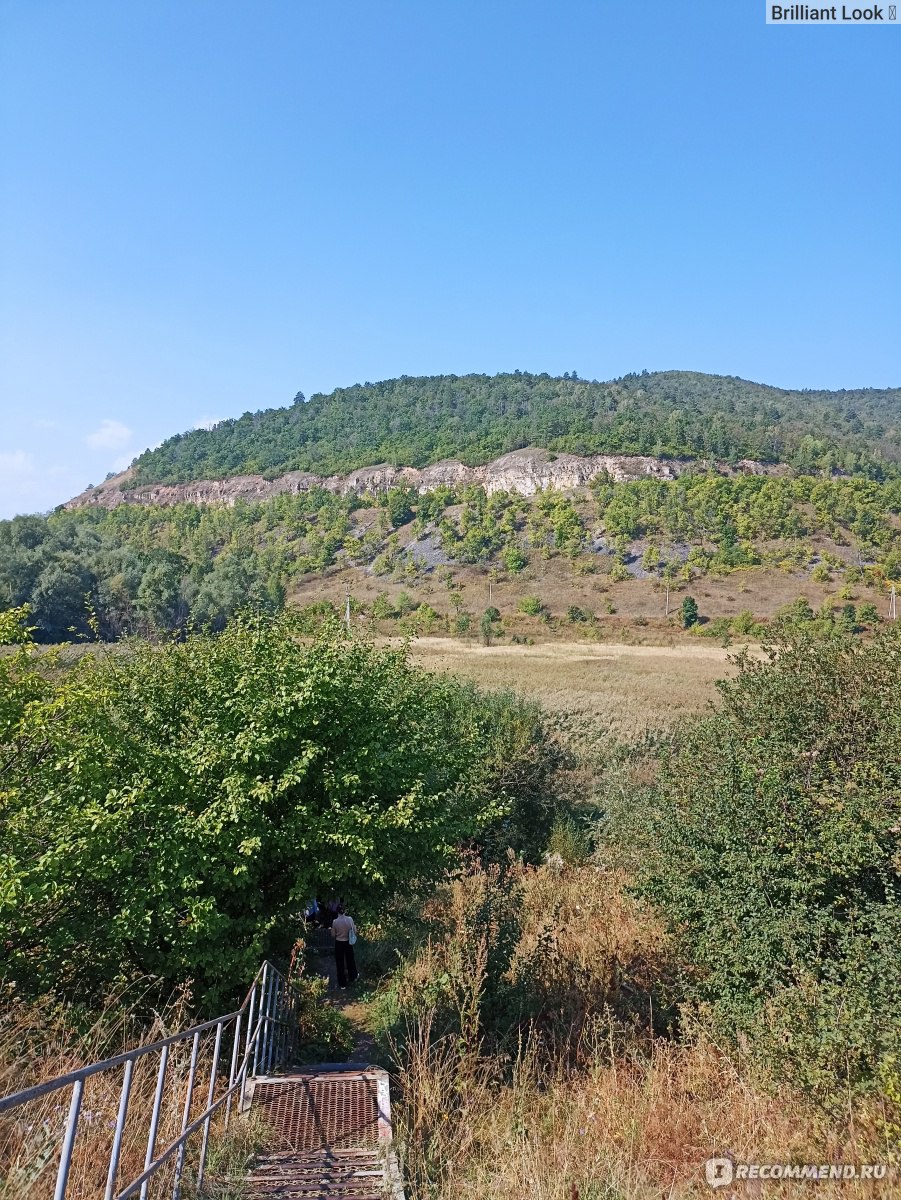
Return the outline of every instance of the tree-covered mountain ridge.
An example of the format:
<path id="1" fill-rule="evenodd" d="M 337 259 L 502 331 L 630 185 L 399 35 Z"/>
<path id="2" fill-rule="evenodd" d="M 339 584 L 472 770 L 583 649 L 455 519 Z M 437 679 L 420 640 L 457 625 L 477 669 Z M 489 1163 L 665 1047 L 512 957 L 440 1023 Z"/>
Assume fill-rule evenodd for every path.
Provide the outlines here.
<path id="1" fill-rule="evenodd" d="M 305 399 L 300 392 L 291 406 L 257 412 L 175 436 L 139 457 L 123 483 L 125 490 L 260 475 L 270 480 L 299 471 L 327 479 L 380 465 L 421 469 L 451 460 L 469 468 L 482 467 L 518 450 L 538 449 L 585 458 L 607 456 L 784 464 L 803 472 L 839 472 L 878 478 L 901 471 L 901 388 L 830 391 L 782 389 L 733 377 L 684 371 L 644 372 L 605 382 L 580 379 L 575 372 L 559 377 L 517 371 L 494 375 L 408 377 L 358 385 Z"/>

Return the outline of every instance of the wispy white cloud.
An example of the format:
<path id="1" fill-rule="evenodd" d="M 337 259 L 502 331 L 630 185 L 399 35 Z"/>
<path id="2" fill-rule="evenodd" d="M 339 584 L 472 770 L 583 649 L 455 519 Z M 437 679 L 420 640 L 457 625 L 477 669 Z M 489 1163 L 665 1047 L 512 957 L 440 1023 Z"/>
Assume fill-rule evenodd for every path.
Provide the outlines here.
<path id="1" fill-rule="evenodd" d="M 210 430 L 224 418 L 219 417 L 201 416 L 196 419 L 193 424 L 193 428 L 198 429 Z"/>
<path id="2" fill-rule="evenodd" d="M 94 449 L 105 450 L 120 450 L 132 439 L 132 430 L 118 420 L 104 419 L 96 430 L 85 437 L 85 443 Z"/>
<path id="3" fill-rule="evenodd" d="M 33 475 L 35 470 L 34 455 L 19 449 L 11 453 L 0 451 L 0 475 L 7 479 L 22 479 Z"/>

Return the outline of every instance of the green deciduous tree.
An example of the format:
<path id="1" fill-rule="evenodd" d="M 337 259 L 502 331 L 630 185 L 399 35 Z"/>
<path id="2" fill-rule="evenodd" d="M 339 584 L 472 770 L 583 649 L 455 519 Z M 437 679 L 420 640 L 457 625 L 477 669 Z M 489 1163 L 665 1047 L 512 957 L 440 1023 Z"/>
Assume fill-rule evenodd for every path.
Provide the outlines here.
<path id="1" fill-rule="evenodd" d="M 29 994 L 52 989 L 84 999 L 118 979 L 146 973 L 173 984 L 190 978 L 211 1003 L 249 978 L 262 955 L 286 950 L 297 931 L 291 920 L 311 893 L 326 887 L 352 897 L 361 909 L 441 869 L 462 842 L 488 833 L 535 793 L 535 771 L 550 753 L 534 712 L 509 698 L 485 700 L 474 689 L 412 667 L 405 654 L 326 636 L 307 646 L 297 641 L 298 624 L 287 618 L 238 618 L 221 635 L 197 634 L 163 646 L 132 645 L 127 653 L 84 659 L 56 683 L 33 686 L 18 668 L 31 692 L 14 703 L 5 687 L 0 708 L 4 772 L 0 802 L 0 937 L 7 975 Z M 0 684 L 17 672 L 2 658 Z"/>

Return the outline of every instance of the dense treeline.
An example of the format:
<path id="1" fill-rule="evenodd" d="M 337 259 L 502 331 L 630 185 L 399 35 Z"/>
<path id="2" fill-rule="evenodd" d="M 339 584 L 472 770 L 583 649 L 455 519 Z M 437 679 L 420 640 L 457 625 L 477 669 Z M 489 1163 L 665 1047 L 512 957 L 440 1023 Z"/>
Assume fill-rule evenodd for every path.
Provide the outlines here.
<path id="1" fill-rule="evenodd" d="M 643 373 L 607 383 L 516 372 L 498 375 L 410 377 L 340 389 L 305 401 L 300 393 L 293 406 L 257 412 L 171 438 L 137 460 L 134 483 L 176 483 L 248 473 L 276 475 L 298 468 L 327 475 L 384 462 L 418 467 L 452 457 L 474 466 L 513 450 L 531 446 L 581 454 L 614 453 L 731 460 L 746 458 L 787 462 L 802 471 L 840 470 L 880 478 L 901 464 L 901 389 L 841 391 L 787 391 L 734 378 L 689 372 Z"/>
<path id="2" fill-rule="evenodd" d="M 245 604 L 271 612 L 280 609 L 293 580 L 341 564 L 355 564 L 411 584 L 435 568 L 426 561 L 425 541 L 436 543 L 446 563 L 489 564 L 513 576 L 523 571 L 535 556 L 569 558 L 575 571 L 607 573 L 622 581 L 637 573 L 678 574 L 687 580 L 707 571 L 789 562 L 802 569 L 814 560 L 810 539 L 817 536 L 851 547 L 858 561 L 852 568 L 872 580 L 901 578 L 901 480 L 873 481 L 846 478 L 723 476 L 697 474 L 668 483 L 651 479 L 618 485 L 598 478 L 588 493 L 575 497 L 551 490 L 530 498 L 469 487 L 457 496 L 446 487 L 420 497 L 409 489 L 394 489 L 379 498 L 339 497 L 321 489 L 233 507 L 184 505 L 169 507 L 123 505 L 111 511 L 88 508 L 0 521 L 0 599 L 11 607 L 28 603 L 39 641 L 56 642 L 83 636 L 111 640 L 126 635 L 177 631 L 191 624 L 219 628 Z M 843 570 L 842 559 L 823 550 L 816 571 Z M 397 532 L 407 526 L 405 546 Z"/>
<path id="3" fill-rule="evenodd" d="M 218 628 L 246 604 L 273 611 L 283 605 L 285 586 L 294 575 L 321 570 L 332 563 L 348 537 L 351 502 L 319 490 L 300 496 L 280 496 L 260 505 L 210 506 L 182 505 L 170 508 L 123 506 L 113 512 L 85 509 L 0 521 L 0 596 L 11 605 L 29 603 L 39 640 L 50 642 L 95 635 L 107 641 L 132 633 L 142 634 L 180 629 L 190 623 Z"/>
<path id="4" fill-rule="evenodd" d="M 0 803 L 0 976 L 25 995 L 53 992 L 86 1001 L 114 983 L 147 975 L 176 986 L 192 980 L 198 995 L 220 999 L 246 983 L 265 954 L 289 952 L 298 915 L 311 895 L 326 888 L 353 897 L 358 911 L 376 907 L 394 892 L 434 877 L 468 839 L 500 837 L 519 852 L 534 856 L 544 845 L 553 816 L 553 777 L 562 756 L 535 705 L 419 670 L 400 652 L 328 636 L 302 646 L 290 614 L 273 619 L 237 619 L 221 635 L 195 634 L 164 646 L 134 643 L 128 653 L 84 657 L 55 679 L 41 673 L 47 662 L 24 647 L 0 660 L 0 743 L 5 770 Z"/>

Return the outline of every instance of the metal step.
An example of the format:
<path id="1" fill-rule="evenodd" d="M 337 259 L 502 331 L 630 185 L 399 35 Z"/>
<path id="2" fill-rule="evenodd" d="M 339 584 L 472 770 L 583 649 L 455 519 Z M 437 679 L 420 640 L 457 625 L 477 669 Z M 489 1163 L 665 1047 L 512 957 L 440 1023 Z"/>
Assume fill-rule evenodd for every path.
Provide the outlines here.
<path id="1" fill-rule="evenodd" d="M 246 1105 L 261 1118 L 270 1131 L 269 1147 L 252 1165 L 247 1177 L 247 1196 L 289 1200 L 404 1200 L 399 1171 L 393 1148 L 388 1075 L 383 1069 L 361 1064 L 324 1064 L 285 1075 L 257 1077 L 250 1081 Z"/>

